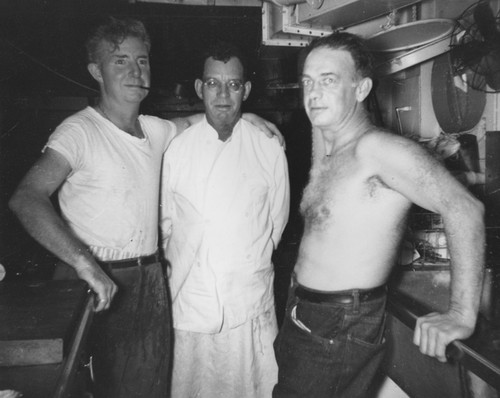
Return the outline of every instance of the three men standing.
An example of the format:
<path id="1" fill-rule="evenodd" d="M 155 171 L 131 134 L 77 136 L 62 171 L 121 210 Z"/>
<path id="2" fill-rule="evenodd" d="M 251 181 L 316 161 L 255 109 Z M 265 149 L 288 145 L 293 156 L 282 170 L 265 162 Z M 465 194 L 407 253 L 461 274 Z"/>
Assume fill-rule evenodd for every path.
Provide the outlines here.
<path id="1" fill-rule="evenodd" d="M 444 314 L 430 314 L 418 320 L 414 340 L 423 353 L 445 361 L 445 347 L 450 341 L 468 337 L 474 329 L 480 296 L 484 250 L 483 206 L 429 154 L 413 141 L 382 131 L 371 124 L 362 103 L 372 89 L 371 60 L 361 39 L 344 32 L 314 41 L 309 47 L 302 78 L 305 108 L 313 127 L 313 164 L 301 207 L 305 224 L 284 324 L 275 344 L 280 376 L 271 346 L 278 330 L 274 308 L 272 253 L 281 237 L 289 212 L 289 183 L 285 155 L 276 138 L 270 140 L 241 117 L 241 105 L 250 93 L 251 83 L 246 80 L 244 57 L 231 46 L 215 47 L 205 58 L 203 76 L 194 85 L 207 110 L 204 118 L 173 141 L 165 157 L 161 215 L 166 257 L 172 264 L 170 277 L 175 335 L 173 397 L 220 396 L 267 397 L 278 379 L 274 397 L 354 397 L 366 395 L 383 353 L 385 282 L 394 264 L 408 211 L 413 203 L 442 215 L 453 262 L 450 309 Z M 68 118 L 54 131 L 40 159 L 22 181 L 9 204 L 29 232 L 84 279 L 98 296 L 97 311 L 109 310 L 97 319 L 98 397 L 163 397 L 168 395 L 170 352 L 170 316 L 166 286 L 156 252 L 160 163 L 167 146 L 186 121 L 176 124 L 138 113 L 150 85 L 149 38 L 140 22 L 115 20 L 98 28 L 88 42 L 89 71 L 100 86 L 100 102 Z M 57 214 L 49 198 L 58 188 L 62 217 Z"/>

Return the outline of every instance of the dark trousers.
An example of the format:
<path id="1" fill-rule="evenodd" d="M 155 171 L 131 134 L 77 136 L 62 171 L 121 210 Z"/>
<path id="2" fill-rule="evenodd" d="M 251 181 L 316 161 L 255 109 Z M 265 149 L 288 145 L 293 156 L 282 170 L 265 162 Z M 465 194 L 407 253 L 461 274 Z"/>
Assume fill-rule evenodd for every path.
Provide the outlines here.
<path id="1" fill-rule="evenodd" d="M 119 290 L 114 299 L 109 310 L 95 314 L 94 321 L 89 334 L 89 351 L 93 358 L 94 382 L 93 391 L 95 398 L 167 398 L 170 393 L 172 347 L 173 340 L 170 301 L 163 269 L 160 262 L 148 265 L 112 270 L 105 266 L 103 268 L 118 286 Z"/>
<path id="2" fill-rule="evenodd" d="M 285 319 L 274 345 L 279 369 L 278 382 L 273 391 L 273 398 L 316 398 L 339 397 L 347 398 L 372 397 L 373 382 L 383 359 L 385 343 L 384 336 L 386 295 L 362 302 L 357 301 L 349 304 L 329 303 L 314 303 L 298 298 L 295 294 L 297 283 L 293 281 L 289 293 Z"/>

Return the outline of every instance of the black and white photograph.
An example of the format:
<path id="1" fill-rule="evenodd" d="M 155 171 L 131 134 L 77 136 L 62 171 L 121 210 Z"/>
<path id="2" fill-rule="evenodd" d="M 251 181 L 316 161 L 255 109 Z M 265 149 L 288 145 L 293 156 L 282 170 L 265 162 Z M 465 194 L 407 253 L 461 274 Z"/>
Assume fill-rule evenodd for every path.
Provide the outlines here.
<path id="1" fill-rule="evenodd" d="M 0 0 L 0 398 L 500 398 L 500 0 Z"/>

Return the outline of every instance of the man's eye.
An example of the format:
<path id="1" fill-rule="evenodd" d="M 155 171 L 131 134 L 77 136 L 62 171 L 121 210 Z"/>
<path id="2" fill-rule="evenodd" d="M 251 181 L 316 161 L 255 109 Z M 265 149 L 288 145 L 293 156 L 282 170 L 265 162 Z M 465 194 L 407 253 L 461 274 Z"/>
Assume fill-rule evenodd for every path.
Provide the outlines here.
<path id="1" fill-rule="evenodd" d="M 327 77 L 322 80 L 322 85 L 325 87 L 332 87 L 336 82 L 336 80 L 335 79 L 331 77 Z"/>
<path id="2" fill-rule="evenodd" d="M 307 87 L 311 86 L 312 82 L 312 80 L 308 79 L 303 79 L 301 80 L 301 84 L 303 87 Z"/>
<path id="3" fill-rule="evenodd" d="M 205 83 L 206 86 L 210 88 L 214 88 L 217 87 L 218 84 L 217 83 L 215 80 L 207 80 Z"/>
<path id="4" fill-rule="evenodd" d="M 238 81 L 229 81 L 228 85 L 231 90 L 235 91 L 239 91 L 241 89 L 242 85 L 242 83 Z"/>

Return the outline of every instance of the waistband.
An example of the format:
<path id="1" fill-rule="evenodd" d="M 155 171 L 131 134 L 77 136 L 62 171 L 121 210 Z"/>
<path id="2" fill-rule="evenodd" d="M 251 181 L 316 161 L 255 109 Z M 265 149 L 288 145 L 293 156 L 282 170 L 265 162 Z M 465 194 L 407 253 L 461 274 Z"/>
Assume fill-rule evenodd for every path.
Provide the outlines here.
<path id="1" fill-rule="evenodd" d="M 377 299 L 386 296 L 386 284 L 372 289 L 355 289 L 336 292 L 321 292 L 312 290 L 298 284 L 295 290 L 295 295 L 301 299 L 314 303 L 328 303 L 347 304 L 351 304 L 355 302 L 356 298 L 361 302 Z"/>
<path id="2" fill-rule="evenodd" d="M 104 261 L 96 260 L 101 265 L 105 265 L 113 269 L 118 269 L 129 268 L 139 266 L 145 266 L 157 263 L 159 262 L 159 257 L 158 252 L 154 252 L 156 253 L 146 256 L 142 256 L 134 258 L 120 260 L 110 261 Z"/>

